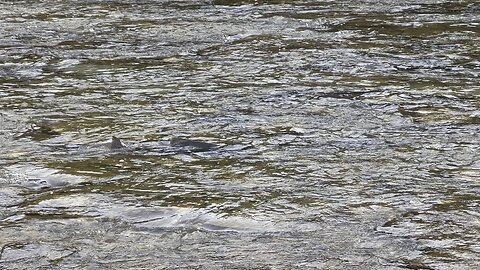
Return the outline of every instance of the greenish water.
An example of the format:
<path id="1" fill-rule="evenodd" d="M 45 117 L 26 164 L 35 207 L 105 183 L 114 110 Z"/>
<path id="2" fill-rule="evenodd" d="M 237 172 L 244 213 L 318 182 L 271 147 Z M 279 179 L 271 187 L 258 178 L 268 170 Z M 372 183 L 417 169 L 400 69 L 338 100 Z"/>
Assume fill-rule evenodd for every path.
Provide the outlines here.
<path id="1" fill-rule="evenodd" d="M 167 1 L 6 1 L 0 2 L 0 269 L 460 269 L 480 268 L 480 49 L 480 4 L 475 1 Z M 170 139 L 177 136 L 215 143 L 222 147 L 205 152 L 188 152 L 170 145 Z M 127 149 L 110 150 L 105 146 L 113 135 L 122 139 Z"/>

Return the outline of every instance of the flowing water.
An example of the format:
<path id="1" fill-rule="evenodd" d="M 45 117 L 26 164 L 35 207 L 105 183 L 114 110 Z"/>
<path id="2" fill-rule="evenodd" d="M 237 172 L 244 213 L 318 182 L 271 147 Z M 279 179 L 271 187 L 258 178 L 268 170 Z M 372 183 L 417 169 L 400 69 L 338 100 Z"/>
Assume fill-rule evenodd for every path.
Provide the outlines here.
<path id="1" fill-rule="evenodd" d="M 480 3 L 476 0 L 335 1 L 321 0 L 210 1 L 180 0 L 45 0 L 29 1 L 0 1 L 0 269 L 480 269 Z M 201 152 L 183 151 L 168 143 L 175 136 L 219 144 L 220 148 Z M 121 138 L 126 147 L 111 150 L 104 146 L 114 136 Z"/>

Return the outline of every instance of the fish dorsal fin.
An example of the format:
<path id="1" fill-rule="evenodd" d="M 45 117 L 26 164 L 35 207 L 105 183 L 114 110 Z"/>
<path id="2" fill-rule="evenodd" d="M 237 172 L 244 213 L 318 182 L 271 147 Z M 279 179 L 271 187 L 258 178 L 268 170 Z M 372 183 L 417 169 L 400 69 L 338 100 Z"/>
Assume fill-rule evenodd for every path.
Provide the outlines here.
<path id="1" fill-rule="evenodd" d="M 120 149 L 125 147 L 125 146 L 121 141 L 120 139 L 115 136 L 112 136 L 112 141 L 110 147 L 112 149 Z"/>

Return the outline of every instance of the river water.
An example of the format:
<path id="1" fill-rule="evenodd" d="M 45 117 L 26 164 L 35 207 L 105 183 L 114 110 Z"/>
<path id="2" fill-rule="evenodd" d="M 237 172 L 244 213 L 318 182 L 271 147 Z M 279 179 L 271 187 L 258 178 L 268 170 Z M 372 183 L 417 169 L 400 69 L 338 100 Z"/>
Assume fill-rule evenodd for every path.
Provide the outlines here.
<path id="1" fill-rule="evenodd" d="M 480 3 L 475 0 L 336 1 L 306 0 L 237 1 L 125 0 L 86 0 L 38 1 L 1 1 L 0 7 L 0 269 L 480 269 Z M 176 149 L 168 143 L 174 135 L 219 144 L 221 148 L 203 152 L 190 152 Z M 112 151 L 105 147 L 113 135 L 122 139 L 127 148 Z"/>

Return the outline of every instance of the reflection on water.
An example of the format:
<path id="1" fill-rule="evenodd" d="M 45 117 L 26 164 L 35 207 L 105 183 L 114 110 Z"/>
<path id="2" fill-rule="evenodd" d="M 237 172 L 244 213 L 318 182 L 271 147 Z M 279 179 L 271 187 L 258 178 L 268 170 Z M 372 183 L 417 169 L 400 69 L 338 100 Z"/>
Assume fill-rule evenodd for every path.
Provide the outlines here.
<path id="1" fill-rule="evenodd" d="M 0 3 L 0 264 L 8 269 L 88 267 L 93 268 L 209 268 L 432 269 L 478 269 L 480 258 L 479 233 L 480 152 L 479 23 L 480 6 L 474 1 L 315 1 L 132 1 L 32 1 Z M 214 143 L 220 147 L 199 152 L 169 144 L 176 137 Z M 119 149 L 108 148 L 112 135 L 120 138 L 126 147 Z"/>

